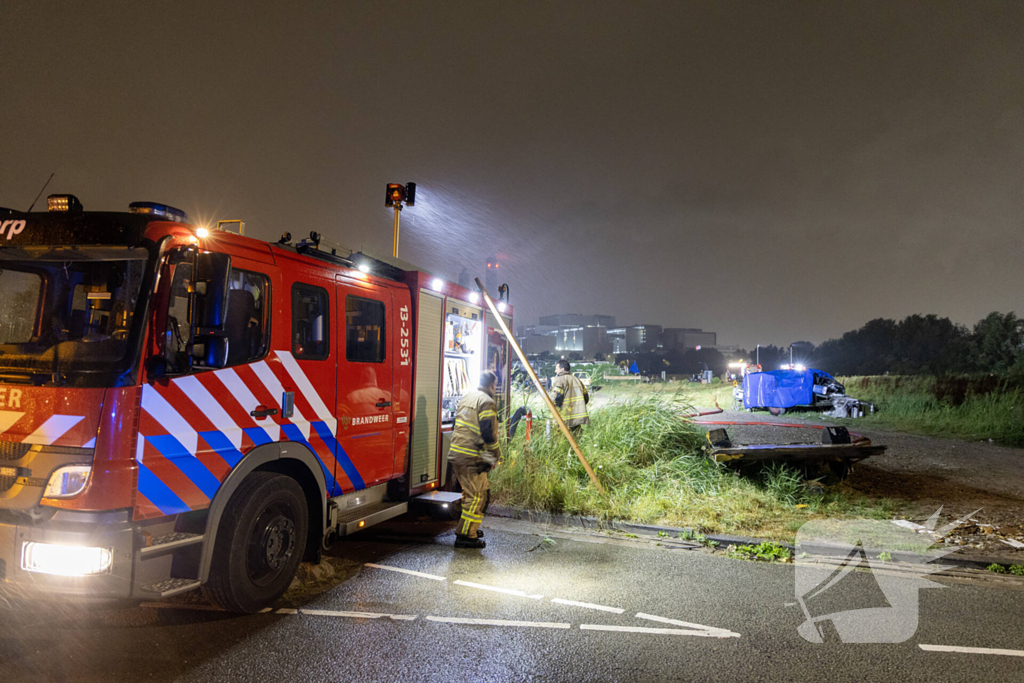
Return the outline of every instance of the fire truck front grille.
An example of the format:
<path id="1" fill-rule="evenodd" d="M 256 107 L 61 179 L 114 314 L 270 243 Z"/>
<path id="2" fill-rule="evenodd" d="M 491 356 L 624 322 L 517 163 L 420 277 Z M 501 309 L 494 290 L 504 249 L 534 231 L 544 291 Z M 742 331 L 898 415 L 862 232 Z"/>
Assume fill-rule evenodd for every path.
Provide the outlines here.
<path id="1" fill-rule="evenodd" d="M 7 492 L 15 483 L 17 478 L 16 471 L 10 468 L 14 472 L 9 474 L 5 471 L 9 468 L 0 468 L 0 493 Z"/>
<path id="2" fill-rule="evenodd" d="M 11 461 L 18 460 L 25 456 L 31 448 L 31 444 L 20 443 L 16 442 L 0 442 L 0 461 Z"/>

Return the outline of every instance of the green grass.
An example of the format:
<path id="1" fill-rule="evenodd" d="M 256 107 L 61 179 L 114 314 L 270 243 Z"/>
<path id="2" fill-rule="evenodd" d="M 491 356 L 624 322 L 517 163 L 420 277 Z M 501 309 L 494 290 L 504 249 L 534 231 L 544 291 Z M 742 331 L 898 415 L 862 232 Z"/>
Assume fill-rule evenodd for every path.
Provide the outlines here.
<path id="1" fill-rule="evenodd" d="M 799 472 L 782 466 L 770 467 L 755 475 L 743 476 L 703 457 L 704 431 L 678 416 L 693 410 L 687 401 L 688 393 L 651 392 L 621 399 L 591 413 L 591 424 L 586 428 L 580 445 L 608 494 L 606 499 L 593 487 L 584 468 L 556 428 L 548 438 L 541 422 L 533 440 L 526 443 L 522 429 L 506 448 L 504 462 L 491 473 L 492 494 L 497 502 L 534 509 L 695 528 L 702 532 L 721 531 L 790 540 L 805 521 L 820 517 L 890 517 L 895 510 L 893 503 L 856 497 L 848 491 L 828 490 L 823 494 L 805 485 Z"/>
<path id="2" fill-rule="evenodd" d="M 887 377 L 844 377 L 838 378 L 846 387 L 849 394 L 857 398 L 875 402 L 878 411 L 856 420 L 844 421 L 859 426 L 873 426 L 927 435 L 979 440 L 991 439 L 1004 445 L 1024 446 L 1024 389 L 1016 382 L 993 377 Z"/>

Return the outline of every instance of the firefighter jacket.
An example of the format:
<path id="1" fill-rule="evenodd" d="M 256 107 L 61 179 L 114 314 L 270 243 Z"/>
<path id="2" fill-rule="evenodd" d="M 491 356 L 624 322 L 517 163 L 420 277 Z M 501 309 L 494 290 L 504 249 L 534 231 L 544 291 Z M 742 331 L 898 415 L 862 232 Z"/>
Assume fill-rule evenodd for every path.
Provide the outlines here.
<path id="1" fill-rule="evenodd" d="M 586 405 L 589 400 L 589 395 L 582 383 L 579 379 L 563 370 L 559 370 L 557 374 L 552 381 L 552 387 L 554 394 L 554 400 L 567 427 L 575 427 L 589 424 L 589 418 Z"/>
<path id="2" fill-rule="evenodd" d="M 489 394 L 479 389 L 470 392 L 459 401 L 456 412 L 456 418 L 448 460 L 459 465 L 471 465 L 481 463 L 481 459 L 491 466 L 496 464 L 500 454 L 497 438 L 497 417 L 495 400 Z"/>

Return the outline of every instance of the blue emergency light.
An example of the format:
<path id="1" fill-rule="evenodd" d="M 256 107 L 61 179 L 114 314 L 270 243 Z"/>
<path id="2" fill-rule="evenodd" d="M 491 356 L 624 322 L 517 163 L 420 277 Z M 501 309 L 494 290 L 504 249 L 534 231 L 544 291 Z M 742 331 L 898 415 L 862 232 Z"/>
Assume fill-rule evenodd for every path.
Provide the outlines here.
<path id="1" fill-rule="evenodd" d="M 188 219 L 187 214 L 181 210 L 171 206 L 152 202 L 134 202 L 129 205 L 129 212 L 137 214 L 149 214 L 161 217 L 167 220 L 182 223 L 187 223 Z"/>

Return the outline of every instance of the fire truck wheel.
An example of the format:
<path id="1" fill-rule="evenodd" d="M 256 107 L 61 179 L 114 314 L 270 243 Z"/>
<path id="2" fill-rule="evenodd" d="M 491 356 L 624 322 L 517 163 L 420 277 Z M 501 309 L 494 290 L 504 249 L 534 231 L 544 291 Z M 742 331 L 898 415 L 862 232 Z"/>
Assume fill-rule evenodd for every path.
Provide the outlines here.
<path id="1" fill-rule="evenodd" d="M 209 580 L 204 588 L 209 599 L 224 609 L 237 612 L 255 612 L 274 603 L 288 588 L 302 558 L 307 539 L 308 523 L 307 505 L 303 491 L 294 479 L 278 473 L 257 471 L 249 475 L 229 500 L 222 516 L 217 536 Z"/>

